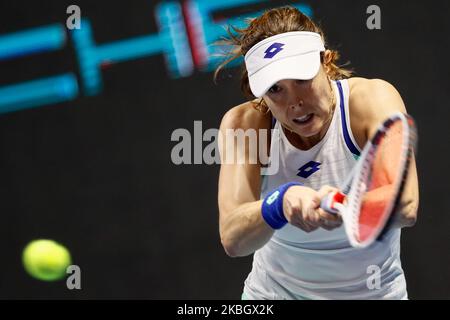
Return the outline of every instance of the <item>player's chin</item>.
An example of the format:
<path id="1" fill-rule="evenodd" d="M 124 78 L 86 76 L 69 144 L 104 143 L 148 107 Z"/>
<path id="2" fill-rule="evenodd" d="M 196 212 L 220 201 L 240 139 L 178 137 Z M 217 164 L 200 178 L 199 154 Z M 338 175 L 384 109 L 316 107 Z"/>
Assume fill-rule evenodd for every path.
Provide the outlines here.
<path id="1" fill-rule="evenodd" d="M 315 115 L 313 115 L 311 119 L 308 122 L 304 123 L 300 123 L 297 121 L 293 120 L 292 122 L 292 126 L 296 129 L 295 131 L 300 135 L 304 137 L 309 137 L 317 135 L 322 129 L 324 125 L 324 123 L 321 118 Z"/>

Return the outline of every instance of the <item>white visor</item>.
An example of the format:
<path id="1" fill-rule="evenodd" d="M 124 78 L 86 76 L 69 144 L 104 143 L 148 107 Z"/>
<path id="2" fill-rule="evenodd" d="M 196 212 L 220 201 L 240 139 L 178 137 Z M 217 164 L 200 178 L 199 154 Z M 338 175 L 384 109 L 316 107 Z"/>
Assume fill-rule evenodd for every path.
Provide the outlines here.
<path id="1" fill-rule="evenodd" d="M 245 62 L 251 90 L 255 97 L 261 97 L 277 82 L 284 79 L 291 79 L 308 80 L 314 78 L 318 72 L 320 67 L 320 52 L 325 51 L 324 44 L 320 34 L 312 32 L 300 31 L 294 31 L 276 35 L 263 40 L 252 47 L 245 56 Z"/>

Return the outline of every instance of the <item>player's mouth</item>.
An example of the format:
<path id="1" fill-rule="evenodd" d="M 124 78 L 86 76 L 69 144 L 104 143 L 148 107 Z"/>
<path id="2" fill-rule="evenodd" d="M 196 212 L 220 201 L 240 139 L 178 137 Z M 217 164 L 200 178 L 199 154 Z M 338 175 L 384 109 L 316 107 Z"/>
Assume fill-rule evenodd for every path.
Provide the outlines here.
<path id="1" fill-rule="evenodd" d="M 312 120 L 314 116 L 313 112 L 308 114 L 301 117 L 294 118 L 293 120 L 296 124 L 303 125 L 309 124 Z"/>

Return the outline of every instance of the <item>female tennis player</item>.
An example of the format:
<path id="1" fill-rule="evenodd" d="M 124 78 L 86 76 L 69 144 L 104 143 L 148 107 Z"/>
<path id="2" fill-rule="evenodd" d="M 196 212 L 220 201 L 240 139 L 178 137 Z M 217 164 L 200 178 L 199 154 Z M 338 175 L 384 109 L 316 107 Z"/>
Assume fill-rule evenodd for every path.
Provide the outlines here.
<path id="1" fill-rule="evenodd" d="M 402 99 L 394 86 L 382 80 L 351 77 L 351 72 L 337 66 L 338 52 L 327 48 L 322 30 L 296 8 L 283 7 L 270 10 L 250 22 L 247 28 L 239 30 L 229 41 L 238 48 L 226 63 L 240 56 L 246 57 L 241 86 L 249 101 L 231 109 L 223 117 L 220 128 L 224 138 L 221 144 L 221 157 L 232 150 L 237 156 L 235 163 L 221 162 L 218 193 L 221 241 L 227 254 L 232 257 L 254 255 L 252 269 L 245 282 L 242 299 L 407 299 L 406 283 L 400 260 L 400 228 L 415 225 L 418 205 L 418 186 L 416 168 L 413 159 L 399 209 L 393 223 L 383 239 L 364 249 L 350 247 L 341 219 L 320 209 L 321 199 L 340 185 L 354 167 L 362 148 L 383 120 L 396 111 L 407 113 Z M 238 129 L 257 131 L 278 129 L 279 135 L 271 134 L 268 139 L 258 134 L 270 151 L 270 163 L 278 162 L 278 170 L 272 175 L 261 175 L 262 162 L 251 164 L 251 147 L 229 149 L 225 131 Z"/>

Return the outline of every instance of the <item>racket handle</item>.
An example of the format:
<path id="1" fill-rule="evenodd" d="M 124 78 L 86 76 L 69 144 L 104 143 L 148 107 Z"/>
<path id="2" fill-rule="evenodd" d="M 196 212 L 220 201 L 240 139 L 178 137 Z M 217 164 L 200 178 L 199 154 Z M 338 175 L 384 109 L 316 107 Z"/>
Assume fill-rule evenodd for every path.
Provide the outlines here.
<path id="1" fill-rule="evenodd" d="M 340 213 L 340 209 L 343 208 L 343 203 L 345 199 L 346 195 L 340 192 L 332 192 L 322 199 L 321 204 L 321 208 L 329 213 L 334 214 L 338 214 Z"/>

